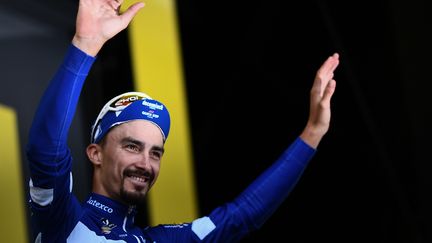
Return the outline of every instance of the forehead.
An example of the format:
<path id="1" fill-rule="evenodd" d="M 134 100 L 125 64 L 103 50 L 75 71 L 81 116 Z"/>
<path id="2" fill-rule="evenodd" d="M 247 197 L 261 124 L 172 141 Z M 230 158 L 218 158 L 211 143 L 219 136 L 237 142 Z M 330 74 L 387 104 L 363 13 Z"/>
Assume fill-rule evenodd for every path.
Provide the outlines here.
<path id="1" fill-rule="evenodd" d="M 120 140 L 126 137 L 130 137 L 146 143 L 161 145 L 163 144 L 163 136 L 160 128 L 153 123 L 149 121 L 145 120 L 134 120 L 115 126 L 108 132 L 107 137 L 110 137 L 111 139 Z"/>

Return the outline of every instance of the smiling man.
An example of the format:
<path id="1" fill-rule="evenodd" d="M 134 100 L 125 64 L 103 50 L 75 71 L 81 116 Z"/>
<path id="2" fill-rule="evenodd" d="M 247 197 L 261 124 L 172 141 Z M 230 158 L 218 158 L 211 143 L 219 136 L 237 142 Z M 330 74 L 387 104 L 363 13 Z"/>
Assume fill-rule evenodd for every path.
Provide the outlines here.
<path id="1" fill-rule="evenodd" d="M 165 106 L 161 103 L 151 99 L 147 94 L 136 92 L 128 92 L 114 98 L 104 106 L 94 124 L 92 131 L 91 143 L 87 148 L 87 154 L 94 166 L 94 175 L 93 192 L 109 197 L 125 204 L 136 205 L 144 202 L 146 194 L 157 178 L 159 173 L 160 164 L 164 149 L 164 144 L 169 132 L 170 124 L 169 114 Z"/>
<path id="2" fill-rule="evenodd" d="M 72 158 L 67 143 L 67 137 L 85 79 L 99 51 L 105 42 L 127 27 L 131 20 L 144 5 L 140 3 L 134 4 L 120 15 L 119 10 L 122 0 L 80 0 L 74 37 L 61 66 L 51 81 L 40 102 L 30 131 L 27 152 L 30 168 L 31 178 L 29 183 L 31 215 L 35 242 L 183 242 L 236 242 L 252 231 L 260 228 L 291 192 L 316 150 L 319 143 L 328 130 L 330 121 L 330 101 L 335 89 L 334 71 L 339 63 L 338 53 L 328 57 L 317 72 L 310 95 L 310 111 L 308 121 L 302 133 L 272 165 L 234 200 L 218 207 L 209 214 L 191 222 L 175 225 L 160 225 L 140 228 L 134 224 L 135 206 L 143 202 L 159 174 L 161 160 L 164 153 L 164 145 L 168 138 L 171 118 L 167 109 L 162 103 L 151 98 L 147 94 L 136 92 L 127 92 L 111 99 L 101 110 L 92 128 L 91 139 L 86 151 L 89 159 L 94 167 L 92 192 L 84 202 L 80 203 L 72 193 Z"/>

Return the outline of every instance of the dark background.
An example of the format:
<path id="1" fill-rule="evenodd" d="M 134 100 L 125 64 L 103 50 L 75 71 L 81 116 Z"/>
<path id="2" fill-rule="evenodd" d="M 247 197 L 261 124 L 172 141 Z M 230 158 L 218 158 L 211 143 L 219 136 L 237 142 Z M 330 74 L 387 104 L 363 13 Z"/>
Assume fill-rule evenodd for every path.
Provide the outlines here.
<path id="1" fill-rule="evenodd" d="M 337 86 L 333 101 L 331 128 L 297 186 L 286 201 L 261 229 L 246 238 L 245 242 L 431 242 L 431 160 L 429 156 L 431 129 L 431 37 L 431 5 L 425 1 L 274 1 L 270 2 L 246 1 L 218 2 L 210 1 L 184 0 L 177 2 L 180 37 L 189 108 L 200 214 L 207 214 L 215 207 L 234 198 L 257 176 L 274 161 L 301 132 L 307 120 L 309 92 L 316 70 L 329 55 L 339 52 L 341 63 L 335 74 Z M 0 102 L 18 109 L 21 145 L 25 145 L 27 133 L 38 99 L 60 62 L 73 34 L 77 0 L 20 1 L 2 1 L 0 5 L 0 43 L 2 82 Z M 110 97 L 131 88 L 127 36 L 126 31 L 111 41 L 100 54 L 86 84 L 73 128 L 71 143 L 76 161 L 85 161 L 84 148 L 88 142 L 89 127 L 102 104 Z M 80 176 L 75 181 L 76 194 L 81 198 L 87 194 L 90 184 L 90 164 L 75 163 Z"/>

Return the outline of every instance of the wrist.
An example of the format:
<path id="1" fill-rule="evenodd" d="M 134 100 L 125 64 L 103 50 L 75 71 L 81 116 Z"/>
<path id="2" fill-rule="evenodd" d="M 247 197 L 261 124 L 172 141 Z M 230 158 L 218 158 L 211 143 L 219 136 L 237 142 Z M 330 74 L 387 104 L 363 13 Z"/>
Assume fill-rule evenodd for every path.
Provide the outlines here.
<path id="1" fill-rule="evenodd" d="M 318 146 L 325 133 L 326 132 L 321 129 L 317 129 L 307 125 L 300 135 L 300 138 L 306 143 L 310 146 L 316 149 Z"/>
<path id="2" fill-rule="evenodd" d="M 98 53 L 104 44 L 104 41 L 98 40 L 100 39 L 85 38 L 75 35 L 72 40 L 72 44 L 79 49 L 89 55 L 95 57 Z"/>

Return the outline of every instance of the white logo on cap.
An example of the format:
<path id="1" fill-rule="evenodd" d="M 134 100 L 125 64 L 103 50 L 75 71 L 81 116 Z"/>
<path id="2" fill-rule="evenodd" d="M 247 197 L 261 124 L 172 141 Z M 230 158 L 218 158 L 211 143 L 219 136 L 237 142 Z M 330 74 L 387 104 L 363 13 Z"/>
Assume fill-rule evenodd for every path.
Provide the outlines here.
<path id="1" fill-rule="evenodd" d="M 142 114 L 146 116 L 151 119 L 155 118 L 159 118 L 159 116 L 160 115 L 156 114 L 150 112 L 142 111 Z"/>
<path id="2" fill-rule="evenodd" d="M 163 105 L 154 103 L 151 103 L 145 100 L 141 103 L 145 106 L 147 106 L 151 109 L 156 110 L 154 109 L 163 110 Z"/>

